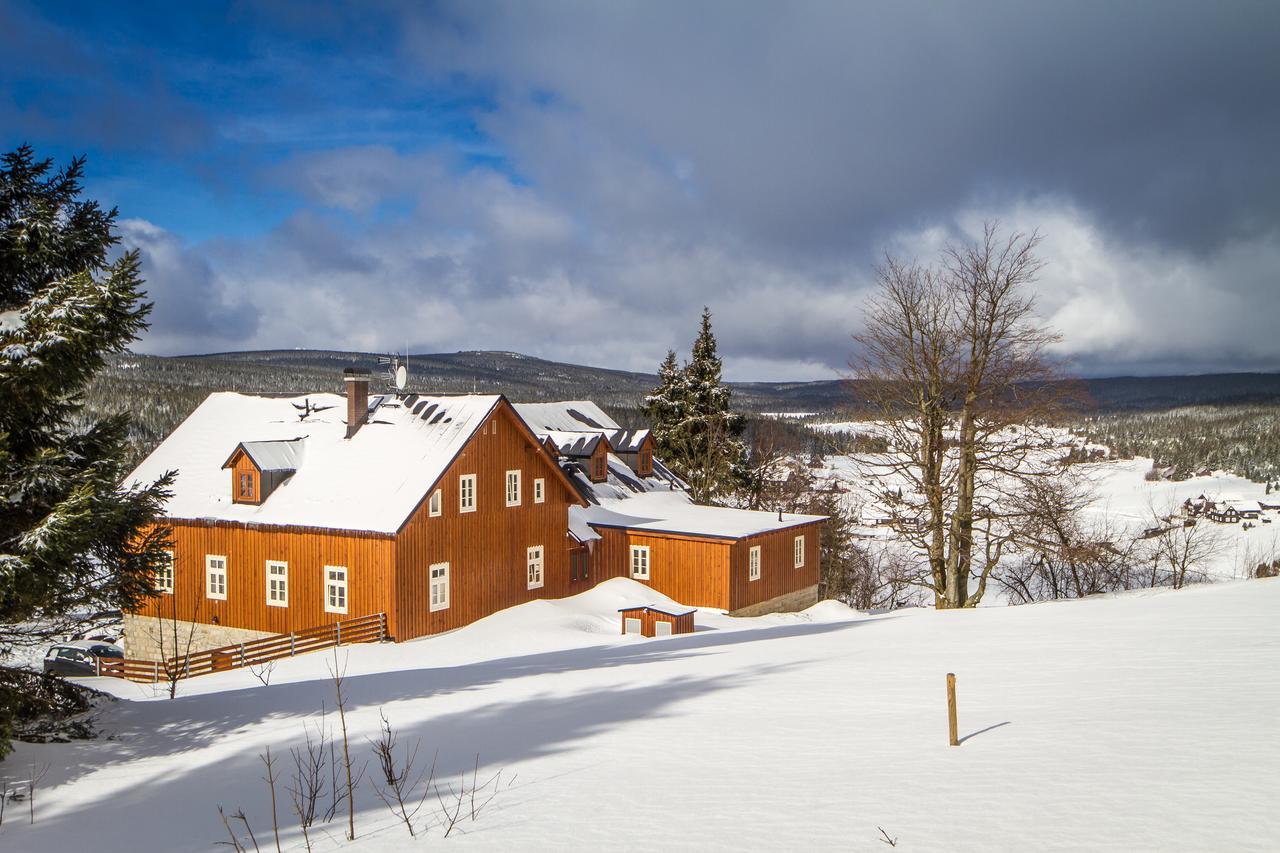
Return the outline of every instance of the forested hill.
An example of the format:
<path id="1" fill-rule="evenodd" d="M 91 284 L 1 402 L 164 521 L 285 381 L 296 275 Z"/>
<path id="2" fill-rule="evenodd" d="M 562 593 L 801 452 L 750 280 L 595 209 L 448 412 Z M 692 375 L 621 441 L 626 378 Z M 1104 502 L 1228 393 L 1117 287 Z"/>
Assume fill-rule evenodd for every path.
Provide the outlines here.
<path id="1" fill-rule="evenodd" d="M 115 357 L 89 389 L 89 407 L 97 412 L 128 410 L 136 416 L 134 443 L 144 453 L 175 427 L 210 392 L 220 390 L 281 393 L 342 392 L 342 368 L 359 367 L 374 370 L 374 389 L 381 387 L 376 354 L 309 350 L 282 350 L 227 353 L 179 357 L 159 357 L 128 354 Z M 514 401 L 590 398 L 599 402 L 625 423 L 636 421 L 639 402 L 658 382 L 655 375 L 554 362 L 509 352 L 471 351 L 448 354 L 412 355 L 409 360 L 409 389 L 421 393 L 503 393 Z M 1102 411 L 1165 409 L 1183 405 L 1280 402 L 1280 373 L 1173 377 L 1093 379 L 1084 381 L 1085 390 Z M 839 378 L 826 381 L 733 383 L 735 407 L 751 412 L 857 412 L 855 388 Z"/>

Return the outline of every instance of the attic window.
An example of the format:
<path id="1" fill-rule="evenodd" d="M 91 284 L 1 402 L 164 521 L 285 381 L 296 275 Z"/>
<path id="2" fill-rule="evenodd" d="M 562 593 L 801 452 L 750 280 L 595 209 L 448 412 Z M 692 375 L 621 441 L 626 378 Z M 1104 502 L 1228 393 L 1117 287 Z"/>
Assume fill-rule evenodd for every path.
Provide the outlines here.
<path id="1" fill-rule="evenodd" d="M 463 513 L 472 512 L 476 511 L 476 475 L 472 474 L 468 475 L 462 475 L 459 479 L 459 511 Z"/>
<path id="2" fill-rule="evenodd" d="M 242 471 L 239 473 L 238 486 L 238 493 L 237 500 L 252 502 L 255 498 L 255 486 L 253 473 L 249 471 Z"/>
<path id="3" fill-rule="evenodd" d="M 638 454 L 637 469 L 637 473 L 642 476 L 646 476 L 652 473 L 652 451 L 645 449 Z"/>
<path id="4" fill-rule="evenodd" d="M 601 454 L 592 458 L 590 479 L 594 482 L 603 482 L 607 476 L 607 460 L 604 454 Z"/>

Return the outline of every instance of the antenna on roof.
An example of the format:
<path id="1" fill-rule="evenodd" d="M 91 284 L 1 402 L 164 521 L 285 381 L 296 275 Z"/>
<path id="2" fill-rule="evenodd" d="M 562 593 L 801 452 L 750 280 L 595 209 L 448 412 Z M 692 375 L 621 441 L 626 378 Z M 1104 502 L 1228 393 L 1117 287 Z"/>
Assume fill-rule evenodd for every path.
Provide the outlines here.
<path id="1" fill-rule="evenodd" d="M 404 362 L 398 354 L 379 357 L 378 363 L 386 367 L 384 378 L 387 386 L 393 388 L 397 391 L 402 391 L 406 388 L 408 377 L 406 361 L 407 361 L 407 350 Z"/>

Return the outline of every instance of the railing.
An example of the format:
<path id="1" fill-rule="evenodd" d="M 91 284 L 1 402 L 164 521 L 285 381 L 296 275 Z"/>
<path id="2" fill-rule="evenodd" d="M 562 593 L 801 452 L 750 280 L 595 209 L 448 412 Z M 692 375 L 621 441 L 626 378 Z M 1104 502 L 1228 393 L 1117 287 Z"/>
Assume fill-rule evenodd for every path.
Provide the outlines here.
<path id="1" fill-rule="evenodd" d="M 195 652 L 161 661 L 96 658 L 98 675 L 122 678 L 137 682 L 159 682 L 245 667 L 345 644 L 382 641 L 387 637 L 385 612 L 285 634 L 280 634 L 242 643 Z"/>

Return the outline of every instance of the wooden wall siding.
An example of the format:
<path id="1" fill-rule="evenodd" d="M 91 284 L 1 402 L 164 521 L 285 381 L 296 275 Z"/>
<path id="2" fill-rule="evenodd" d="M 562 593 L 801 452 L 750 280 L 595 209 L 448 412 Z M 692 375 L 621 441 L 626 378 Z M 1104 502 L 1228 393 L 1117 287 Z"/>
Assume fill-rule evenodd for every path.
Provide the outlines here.
<path id="1" fill-rule="evenodd" d="M 442 516 L 432 518 L 424 501 L 398 535 L 396 549 L 396 592 L 398 624 L 393 636 L 401 640 L 461 627 L 495 611 L 537 598 L 561 597 L 583 591 L 595 580 L 570 584 L 568 556 L 572 541 L 567 534 L 569 504 L 580 501 L 557 474 L 553 461 L 525 431 L 508 404 L 502 403 L 441 478 Z M 450 606 L 446 609 L 430 612 L 429 565 L 442 562 L 450 563 Z M 544 546 L 544 586 L 528 590 L 526 570 L 527 547 Z M 459 476 L 476 474 L 477 510 L 459 514 Z M 506 471 L 521 470 L 521 506 L 507 508 L 505 497 Z M 545 502 L 533 504 L 533 478 L 545 478 Z M 490 430 L 496 418 L 497 434 Z"/>
<path id="2" fill-rule="evenodd" d="M 644 583 L 677 602 L 688 606 L 730 609 L 729 564 L 732 541 L 673 536 L 669 534 L 649 534 L 613 528 L 600 528 L 601 539 L 594 550 L 593 580 L 597 582 L 612 577 L 630 577 L 630 545 L 641 545 L 650 547 L 650 579 Z"/>
<path id="3" fill-rule="evenodd" d="M 729 585 L 730 589 L 728 609 L 735 610 L 819 583 L 820 572 L 820 550 L 821 522 L 810 524 L 742 539 L 733 543 Z M 749 549 L 757 545 L 761 547 L 761 578 L 756 581 L 749 581 Z M 794 568 L 794 538 L 798 535 L 805 535 L 805 566 L 800 569 Z"/>
<path id="4" fill-rule="evenodd" d="M 172 523 L 175 564 L 175 592 L 154 597 L 138 611 L 141 615 L 173 618 L 175 604 L 177 619 L 209 623 L 216 616 L 220 625 L 276 633 L 282 633 L 387 611 L 390 632 L 394 632 L 390 581 L 394 565 L 394 542 L 391 537 L 351 532 L 308 529 L 251 528 L 241 525 L 176 521 Z M 348 605 L 345 615 L 325 612 L 325 565 L 347 567 Z M 266 563 L 269 559 L 288 563 L 288 607 L 267 606 Z M 218 555 L 227 557 L 227 600 L 207 599 L 205 587 L 205 555 Z"/>
<path id="5" fill-rule="evenodd" d="M 656 637 L 656 622 L 664 622 L 672 625 L 673 634 L 693 633 L 695 629 L 694 624 L 694 615 L 690 613 L 679 616 L 655 612 L 646 608 L 636 608 L 620 612 L 620 627 L 621 633 L 626 634 L 625 618 L 635 618 L 641 620 L 641 632 L 644 637 Z"/>

